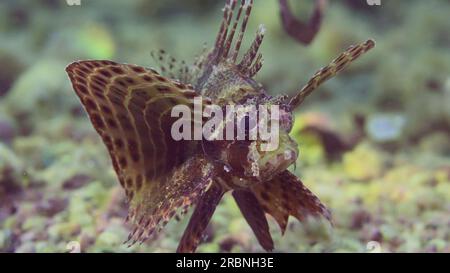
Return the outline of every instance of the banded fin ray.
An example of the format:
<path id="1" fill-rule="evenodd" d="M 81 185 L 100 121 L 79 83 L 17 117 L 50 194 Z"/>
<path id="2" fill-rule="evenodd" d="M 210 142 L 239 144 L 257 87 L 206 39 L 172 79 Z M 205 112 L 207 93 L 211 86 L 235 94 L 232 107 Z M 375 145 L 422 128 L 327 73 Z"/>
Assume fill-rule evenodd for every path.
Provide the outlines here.
<path id="1" fill-rule="evenodd" d="M 270 232 L 268 223 L 264 211 L 259 204 L 258 200 L 255 196 L 251 191 L 243 190 L 234 190 L 232 194 L 241 212 L 249 225 L 253 231 L 258 241 L 263 248 L 267 251 L 272 251 L 274 248 L 274 244 Z"/>
<path id="2" fill-rule="evenodd" d="M 293 110 L 300 105 L 304 100 L 308 96 L 322 84 L 335 76 L 340 72 L 346 68 L 353 62 L 361 56 L 370 50 L 375 47 L 375 41 L 370 39 L 360 44 L 351 46 L 337 57 L 328 65 L 322 68 L 315 73 L 305 86 L 301 88 L 299 92 L 290 100 L 289 104 Z"/>
<path id="3" fill-rule="evenodd" d="M 313 193 L 303 185 L 299 178 L 287 170 L 275 176 L 272 180 L 252 186 L 251 189 L 263 210 L 274 218 L 280 227 L 283 235 L 287 226 L 289 216 L 292 215 L 300 221 L 304 221 L 309 216 L 318 217 L 322 216 L 331 222 L 331 213 Z"/>
<path id="4" fill-rule="evenodd" d="M 222 198 L 225 191 L 218 182 L 213 182 L 206 192 L 200 199 L 183 234 L 176 252 L 183 253 L 190 252 L 190 253 L 194 252 L 201 241 L 204 231 L 211 219 L 217 206 Z"/>

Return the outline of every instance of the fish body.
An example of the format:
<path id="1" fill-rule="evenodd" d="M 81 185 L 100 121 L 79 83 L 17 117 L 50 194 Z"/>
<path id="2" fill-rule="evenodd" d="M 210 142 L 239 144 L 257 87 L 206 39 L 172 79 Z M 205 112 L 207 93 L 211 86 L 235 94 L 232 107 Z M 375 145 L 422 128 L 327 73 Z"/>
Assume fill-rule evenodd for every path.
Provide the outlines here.
<path id="1" fill-rule="evenodd" d="M 375 45 L 371 40 L 349 48 L 328 66 L 319 70 L 294 98 L 283 96 L 272 97 L 254 77 L 262 67 L 262 55 L 258 53 L 264 37 L 264 28 L 260 26 L 250 47 L 241 55 L 240 51 L 253 1 L 242 1 L 238 8 L 237 0 L 228 0 L 225 6 L 222 23 L 213 48 L 191 66 L 181 63 L 177 76 L 173 71 L 175 60 L 170 57 L 167 66 L 161 66 L 161 74 L 152 69 L 130 64 L 122 64 L 107 60 L 78 61 L 69 65 L 66 69 L 75 91 L 85 108 L 92 123 L 108 150 L 117 177 L 127 196 L 129 207 L 128 220 L 133 228 L 126 242 L 131 245 L 138 242 L 143 242 L 155 235 L 176 215 L 185 214 L 191 206 L 195 208 L 178 246 L 177 252 L 194 252 L 217 206 L 225 193 L 230 192 L 262 247 L 270 252 L 274 247 L 266 216 L 271 215 L 285 233 L 289 216 L 293 216 L 302 222 L 307 216 L 331 218 L 329 210 L 287 168 L 295 162 L 298 156 L 297 144 L 289 136 L 293 120 L 293 112 L 314 89 L 340 71 Z M 278 146 L 272 150 L 264 150 L 260 147 L 265 143 L 262 139 L 202 140 L 174 140 L 171 129 L 177 119 L 171 115 L 171 109 L 181 105 L 195 111 L 194 99 L 199 97 L 204 107 L 215 105 L 224 109 L 229 105 L 249 107 L 256 106 L 277 106 L 279 110 L 279 123 Z M 224 128 L 230 120 L 226 118 L 222 124 Z M 159 60 L 163 59 L 164 52 L 159 52 Z M 257 115 L 261 114 L 257 107 Z"/>

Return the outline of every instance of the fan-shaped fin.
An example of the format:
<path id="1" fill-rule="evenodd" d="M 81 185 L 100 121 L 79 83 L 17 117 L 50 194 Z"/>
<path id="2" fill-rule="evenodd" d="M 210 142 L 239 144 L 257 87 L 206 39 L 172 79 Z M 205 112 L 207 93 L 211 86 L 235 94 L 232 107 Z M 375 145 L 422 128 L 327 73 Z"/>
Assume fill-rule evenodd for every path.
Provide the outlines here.
<path id="1" fill-rule="evenodd" d="M 212 183 L 211 187 L 207 190 L 198 203 L 194 211 L 181 239 L 178 247 L 176 252 L 194 252 L 201 240 L 203 233 L 207 226 L 211 218 L 225 191 L 220 185 L 219 183 Z"/>
<path id="2" fill-rule="evenodd" d="M 175 141 L 171 135 L 171 127 L 177 118 L 171 116 L 171 111 L 174 105 L 186 105 L 193 111 L 193 98 L 197 96 L 196 92 L 183 84 L 161 76 L 156 71 L 133 65 L 121 64 L 110 61 L 81 61 L 70 64 L 66 69 L 76 93 L 85 107 L 94 127 L 101 137 L 108 150 L 120 183 L 124 188 L 130 204 L 130 212 L 129 219 L 135 227 L 135 231 L 131 237 L 133 240 L 140 239 L 144 236 L 142 229 L 154 227 L 177 207 L 190 205 L 208 183 L 202 173 L 207 173 L 212 168 L 201 158 L 187 159 L 192 157 L 199 143 L 193 141 Z M 203 104 L 209 104 L 210 100 L 205 100 Z M 197 168 L 195 172 L 189 168 Z M 181 174 L 183 170 L 189 174 Z"/>
<path id="3" fill-rule="evenodd" d="M 275 218 L 281 229 L 282 233 L 284 233 L 286 229 L 289 215 L 296 217 L 299 221 L 302 221 L 309 215 L 316 217 L 318 216 L 322 216 L 331 221 L 331 215 L 329 211 L 311 191 L 307 189 L 299 179 L 287 170 L 286 170 L 271 180 L 266 182 L 257 184 L 251 187 L 251 189 L 263 210 Z"/>
<path id="4" fill-rule="evenodd" d="M 258 200 L 252 192 L 244 190 L 235 190 L 232 194 L 238 206 L 247 222 L 252 229 L 258 241 L 263 248 L 267 251 L 272 251 L 274 247 L 274 243 L 270 234 L 269 226 L 264 212 L 259 204 Z"/>

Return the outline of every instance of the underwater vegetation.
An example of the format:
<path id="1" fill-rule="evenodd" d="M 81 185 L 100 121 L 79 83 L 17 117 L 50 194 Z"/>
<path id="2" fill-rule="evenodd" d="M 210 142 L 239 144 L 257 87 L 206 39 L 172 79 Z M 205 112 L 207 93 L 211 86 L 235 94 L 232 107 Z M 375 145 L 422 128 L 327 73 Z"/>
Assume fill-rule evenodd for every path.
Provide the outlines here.
<path id="1" fill-rule="evenodd" d="M 311 43 L 305 47 L 283 30 L 278 1 L 256 1 L 248 25 L 248 30 L 256 30 L 261 22 L 266 28 L 264 44 L 260 48 L 266 63 L 256 77 L 273 96 L 287 93 L 292 97 L 314 72 L 350 46 L 371 37 L 377 41 L 377 47 L 334 79 L 324 84 L 296 112 L 290 137 L 300 144 L 296 168 L 290 168 L 333 213 L 334 228 L 323 219 L 311 219 L 301 222 L 290 219 L 283 237 L 275 220 L 268 216 L 269 228 L 277 252 L 366 252 L 369 241 L 377 241 L 383 252 L 450 252 L 450 65 L 449 1 L 426 1 L 383 1 L 381 7 L 369 7 L 353 1 L 329 1 L 323 12 L 320 28 Z M 0 60 L 3 65 L 0 69 L 0 252 L 70 252 L 70 242 L 78 243 L 82 252 L 173 252 L 189 220 L 189 215 L 178 222 L 171 220 L 155 239 L 128 247 L 123 243 L 133 226 L 123 223 L 127 213 L 126 195 L 118 184 L 108 153 L 92 126 L 71 87 L 64 70 L 67 64 L 77 59 L 108 59 L 160 69 L 149 52 L 162 48 L 178 59 L 191 63 L 205 41 L 210 49 L 216 35 L 222 1 L 155 1 L 83 1 L 80 7 L 66 6 L 64 1 L 18 1 L 0 2 Z M 225 194 L 203 236 L 197 252 L 256 252 L 263 251 L 230 194 Z M 314 9 L 315 1 L 288 1 L 296 18 L 306 21 Z M 241 47 L 247 49 L 252 39 L 247 37 Z"/>

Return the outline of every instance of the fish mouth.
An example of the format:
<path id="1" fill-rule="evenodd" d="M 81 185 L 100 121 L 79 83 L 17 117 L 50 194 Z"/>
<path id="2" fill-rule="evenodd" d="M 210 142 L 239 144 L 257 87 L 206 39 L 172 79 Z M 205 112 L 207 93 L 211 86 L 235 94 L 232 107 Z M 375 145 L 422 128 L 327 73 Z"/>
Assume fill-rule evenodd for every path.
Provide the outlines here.
<path id="1" fill-rule="evenodd" d="M 282 155 L 278 155 L 279 159 L 281 163 L 278 168 L 281 172 L 282 171 L 286 169 L 296 161 L 298 155 L 298 151 L 294 150 L 286 150 Z"/>
<path id="2" fill-rule="evenodd" d="M 284 153 L 277 155 L 275 165 L 277 165 L 276 168 L 276 172 L 278 173 L 283 171 L 286 169 L 296 161 L 298 152 L 295 150 L 289 149 L 284 152 Z"/>
<path id="3" fill-rule="evenodd" d="M 262 170 L 260 177 L 261 181 L 267 181 L 272 179 L 276 175 L 284 171 L 297 160 L 298 152 L 296 149 L 288 149 L 281 153 L 276 155 L 266 162 L 262 168 L 263 172 Z"/>

